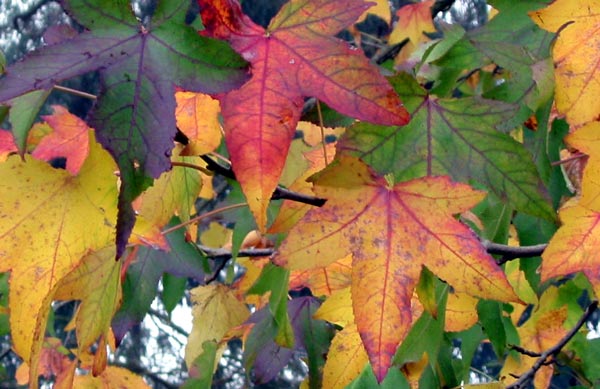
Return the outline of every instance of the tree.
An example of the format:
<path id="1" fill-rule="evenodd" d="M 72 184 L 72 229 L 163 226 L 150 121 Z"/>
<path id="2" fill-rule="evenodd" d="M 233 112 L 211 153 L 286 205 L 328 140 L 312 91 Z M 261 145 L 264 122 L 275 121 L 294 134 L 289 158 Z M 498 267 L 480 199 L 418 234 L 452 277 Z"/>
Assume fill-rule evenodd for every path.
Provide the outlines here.
<path id="1" fill-rule="evenodd" d="M 146 17 L 135 19 L 128 1 L 68 0 L 63 7 L 84 29 L 56 28 L 52 43 L 7 68 L 0 81 L 0 101 L 5 104 L 11 131 L 0 131 L 0 262 L 4 333 L 10 333 L 14 351 L 24 361 L 16 374 L 20 382 L 36 387 L 40 376 L 59 387 L 96 384 L 142 386 L 143 366 L 121 366 L 107 357 L 130 332 L 141 338 L 137 325 L 150 310 L 157 293 L 169 314 L 185 296 L 193 305 L 193 327 L 186 344 L 187 386 L 204 388 L 227 378 L 222 369 L 213 376 L 217 361 L 243 346 L 242 365 L 253 383 L 269 385 L 295 355 L 305 361 L 308 387 L 353 387 L 392 386 L 455 387 L 470 379 L 477 348 L 486 343 L 498 369 L 484 371 L 502 387 L 549 386 L 555 372 L 563 383 L 591 386 L 599 379 L 594 340 L 587 340 L 583 327 L 596 310 L 599 279 L 596 256 L 598 119 L 596 96 L 597 21 L 595 2 L 492 1 L 491 21 L 476 28 L 445 24 L 432 17 L 450 2 L 430 0 L 401 6 L 386 42 L 363 38 L 360 28 L 370 12 L 391 27 L 392 16 L 387 2 L 293 0 L 284 4 L 264 28 L 248 17 L 236 0 L 199 0 L 201 23 L 187 24 L 189 1 L 159 1 Z M 84 121 L 59 105 L 33 125 L 37 112 L 52 90 L 79 94 L 96 102 Z M 92 72 L 99 74 L 99 93 L 92 95 L 59 86 L 64 80 Z M 369 60 L 360 49 L 360 43 L 381 45 Z M 228 186 L 217 200 L 212 185 Z M 335 36 L 343 30 L 352 42 L 343 42 Z"/>

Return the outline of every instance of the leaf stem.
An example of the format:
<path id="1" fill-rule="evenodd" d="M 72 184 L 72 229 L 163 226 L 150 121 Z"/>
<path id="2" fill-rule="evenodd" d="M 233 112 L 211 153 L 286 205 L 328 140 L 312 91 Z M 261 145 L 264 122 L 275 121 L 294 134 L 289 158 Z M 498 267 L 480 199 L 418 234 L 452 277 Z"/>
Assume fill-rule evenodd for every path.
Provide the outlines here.
<path id="1" fill-rule="evenodd" d="M 186 167 L 201 171 L 203 173 L 207 175 L 212 176 L 214 175 L 214 172 L 203 167 L 191 163 L 183 162 L 171 162 L 172 166 Z"/>
<path id="2" fill-rule="evenodd" d="M 324 130 L 324 122 L 321 107 L 320 102 L 317 98 L 316 103 L 316 104 L 319 122 L 320 128 L 322 145 L 325 163 L 325 165 L 328 165 L 328 159 L 326 146 Z"/>
<path id="3" fill-rule="evenodd" d="M 567 158 L 552 162 L 551 165 L 552 166 L 556 166 L 570 162 L 574 160 L 580 159 L 586 157 L 587 155 L 583 153 L 577 153 Z"/>
<path id="4" fill-rule="evenodd" d="M 217 214 L 239 208 L 246 207 L 248 203 L 238 203 L 213 210 L 197 216 L 179 224 L 172 227 L 166 229 L 161 232 L 162 235 L 165 235 L 177 230 L 206 218 L 211 217 Z"/>
<path id="5" fill-rule="evenodd" d="M 53 88 L 55 90 L 67 93 L 92 100 L 96 100 L 97 96 L 92 94 L 74 89 L 67 87 L 59 85 L 54 85 Z"/>

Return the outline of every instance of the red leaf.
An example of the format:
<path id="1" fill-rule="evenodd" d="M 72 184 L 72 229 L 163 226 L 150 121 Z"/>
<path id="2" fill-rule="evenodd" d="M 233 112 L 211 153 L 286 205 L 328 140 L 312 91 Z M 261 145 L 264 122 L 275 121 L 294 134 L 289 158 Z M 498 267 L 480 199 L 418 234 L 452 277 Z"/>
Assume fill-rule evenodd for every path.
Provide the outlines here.
<path id="1" fill-rule="evenodd" d="M 51 115 L 41 117 L 53 128 L 53 132 L 43 138 L 32 154 L 36 158 L 48 161 L 57 157 L 63 157 L 67 158 L 66 168 L 71 174 L 76 175 L 79 171 L 89 152 L 89 143 L 88 134 L 89 128 L 85 122 L 76 116 L 68 112 L 68 110 L 61 106 L 56 105 L 52 107 L 55 112 Z"/>
<path id="2" fill-rule="evenodd" d="M 353 22 L 372 4 L 357 0 L 293 0 L 286 4 L 273 19 L 266 30 L 252 22 L 241 10 L 239 3 L 234 0 L 199 0 L 206 34 L 229 41 L 233 48 L 252 64 L 253 77 L 239 89 L 228 93 L 221 98 L 226 140 L 235 174 L 241 185 L 260 228 L 264 229 L 266 222 L 266 207 L 279 179 L 304 101 L 303 96 L 314 96 L 340 112 L 359 119 L 387 125 L 402 125 L 408 123 L 409 117 L 400 100 L 387 81 L 360 51 L 332 36 Z"/>

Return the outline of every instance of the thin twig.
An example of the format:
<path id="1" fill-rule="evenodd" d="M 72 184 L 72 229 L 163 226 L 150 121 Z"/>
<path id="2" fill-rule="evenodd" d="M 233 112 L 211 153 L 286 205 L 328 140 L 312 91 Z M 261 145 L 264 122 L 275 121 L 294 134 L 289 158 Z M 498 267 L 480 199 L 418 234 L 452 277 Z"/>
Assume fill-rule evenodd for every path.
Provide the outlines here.
<path id="1" fill-rule="evenodd" d="M 547 363 L 548 358 L 555 357 L 560 353 L 562 349 L 573 337 L 586 322 L 598 306 L 598 301 L 592 301 L 576 324 L 560 341 L 550 348 L 543 352 L 530 369 L 525 373 L 520 376 L 518 380 L 506 387 L 506 389 L 520 389 L 526 387 L 529 382 L 533 380 L 538 370 Z"/>
<path id="2" fill-rule="evenodd" d="M 92 100 L 96 100 L 97 96 L 94 95 L 86 92 L 81 91 L 67 87 L 59 85 L 54 85 L 53 88 L 55 90 L 67 93 Z"/>
<path id="3" fill-rule="evenodd" d="M 221 261 L 221 263 L 219 263 L 214 271 L 213 275 L 205 279 L 205 284 L 207 285 L 215 281 L 218 277 L 220 273 L 225 267 L 228 262 L 228 259 L 226 259 Z"/>
<path id="4" fill-rule="evenodd" d="M 510 348 L 516 351 L 521 354 L 532 357 L 537 358 L 541 356 L 541 353 L 536 352 L 528 350 L 520 346 L 516 345 L 510 345 Z"/>
<path id="5" fill-rule="evenodd" d="M 214 175 L 214 172 L 203 167 L 191 163 L 183 162 L 179 162 L 173 161 L 171 162 L 172 166 L 174 166 L 185 167 L 194 169 L 200 171 L 205 174 L 210 176 Z"/>
<path id="6" fill-rule="evenodd" d="M 320 129 L 322 144 L 323 152 L 325 163 L 325 165 L 328 165 L 328 161 L 327 148 L 325 140 L 324 127 L 324 122 L 321 107 L 319 100 L 318 99 L 316 103 Z"/>
<path id="7" fill-rule="evenodd" d="M 214 211 L 207 212 L 192 218 L 186 221 L 172 227 L 166 229 L 161 232 L 162 235 L 165 235 L 188 225 L 193 224 L 203 219 L 214 216 L 216 214 L 235 209 L 245 207 L 247 206 L 247 203 L 239 203 L 212 210 Z"/>

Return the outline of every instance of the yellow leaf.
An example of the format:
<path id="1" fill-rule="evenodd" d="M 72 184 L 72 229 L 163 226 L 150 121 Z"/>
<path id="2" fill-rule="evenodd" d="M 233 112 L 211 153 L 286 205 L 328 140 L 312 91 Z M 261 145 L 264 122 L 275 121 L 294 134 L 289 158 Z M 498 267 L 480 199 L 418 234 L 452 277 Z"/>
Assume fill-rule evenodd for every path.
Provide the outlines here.
<path id="1" fill-rule="evenodd" d="M 112 245 L 92 253 L 84 258 L 78 267 L 62 279 L 58 284 L 54 299 L 59 300 L 80 300 L 81 302 L 75 318 L 77 339 L 79 352 L 83 352 L 95 343 L 100 336 L 105 336 L 109 331 L 111 321 L 121 302 L 121 289 L 120 276 L 121 262 L 114 260 L 116 246 Z"/>
<path id="2" fill-rule="evenodd" d="M 73 384 L 73 388 L 100 389 L 119 389 L 123 388 L 150 389 L 150 388 L 144 381 L 142 377 L 136 375 L 130 371 L 124 368 L 113 366 L 108 366 L 99 376 L 95 377 L 91 375 L 75 376 Z"/>
<path id="3" fill-rule="evenodd" d="M 360 16 L 356 23 L 360 23 L 366 19 L 368 14 L 370 14 L 378 16 L 389 24 L 391 21 L 391 12 L 390 5 L 388 0 L 372 0 L 371 3 L 375 3 Z"/>
<path id="4" fill-rule="evenodd" d="M 576 126 L 595 120 L 600 114 L 600 106 L 597 102 L 597 97 L 600 93 L 600 52 L 597 48 L 600 44 L 600 36 L 598 32 L 600 25 L 600 3 L 596 0 L 556 0 L 544 9 L 531 12 L 530 15 L 534 22 L 542 28 L 552 32 L 560 31 L 553 49 L 553 56 L 555 63 L 556 93 L 556 103 L 558 111 L 566 116 L 571 125 Z"/>
<path id="5" fill-rule="evenodd" d="M 351 286 L 351 268 L 352 256 L 348 255 L 322 268 L 306 270 L 291 271 L 289 285 L 290 289 L 299 289 L 303 287 L 307 287 L 311 289 L 311 293 L 315 296 L 329 296 L 333 293 L 341 289 Z"/>
<path id="6" fill-rule="evenodd" d="M 177 104 L 175 115 L 178 128 L 188 137 L 189 143 L 185 148 L 181 155 L 196 156 L 209 153 L 213 151 L 219 146 L 222 136 L 222 130 L 219 121 L 220 106 L 218 101 L 205 94 L 189 92 L 176 92 L 175 96 Z"/>
<path id="7" fill-rule="evenodd" d="M 465 293 L 458 293 L 449 293 L 447 303 L 445 317 L 445 330 L 451 332 L 457 332 L 465 330 L 473 326 L 478 320 L 478 316 L 476 308 L 479 299 L 473 297 Z"/>
<path id="8" fill-rule="evenodd" d="M 352 302 L 350 288 L 349 286 L 348 288 L 342 289 L 335 292 L 328 298 L 324 302 L 313 316 L 316 319 L 325 320 L 340 326 L 345 327 L 354 323 L 354 315 L 352 307 Z"/>
<path id="9" fill-rule="evenodd" d="M 522 347 L 530 351 L 540 353 L 555 345 L 560 339 L 564 337 L 567 331 L 564 329 L 563 324 L 567 317 L 567 306 L 561 308 L 547 311 L 534 312 L 527 322 L 517 329 Z M 505 384 L 510 384 L 517 380 L 512 375 L 518 376 L 531 368 L 538 358 L 525 355 L 519 355 L 519 359 L 515 358 L 513 354 L 509 354 L 507 358 L 500 374 L 501 380 Z M 553 372 L 553 367 L 551 366 L 544 366 L 535 374 L 534 384 L 536 388 L 544 388 L 549 387 Z"/>
<path id="10" fill-rule="evenodd" d="M 90 154 L 76 177 L 63 170 L 54 169 L 44 162 L 25 156 L 25 163 L 17 156 L 10 157 L 6 162 L 0 164 L 0 258 L 0 272 L 11 271 L 9 300 L 11 331 L 14 349 L 31 367 L 32 382 L 37 379 L 37 362 L 45 329 L 49 306 L 57 283 L 78 266 L 85 254 L 111 244 L 114 240 L 114 227 L 116 216 L 117 194 L 116 167 L 111 157 L 96 142 L 90 134 Z"/>
<path id="11" fill-rule="evenodd" d="M 314 147 L 320 144 L 324 141 L 323 137 L 336 136 L 334 137 L 339 138 L 345 131 L 345 127 L 337 127 L 333 128 L 327 127 L 323 127 L 323 134 L 321 131 L 321 127 L 313 123 L 304 121 L 300 121 L 297 126 L 297 130 L 303 131 L 303 138 L 305 143 L 310 146 Z M 334 155 L 329 155 L 330 160 L 332 160 Z M 389 11 L 389 5 L 388 8 Z"/>
<path id="12" fill-rule="evenodd" d="M 369 360 L 356 326 L 355 324 L 350 324 L 336 334 L 332 340 L 327 359 L 323 371 L 323 387 L 333 389 L 344 388 L 360 374 Z"/>
<path id="13" fill-rule="evenodd" d="M 187 366 L 192 366 L 192 362 L 203 352 L 202 344 L 206 341 L 214 340 L 220 342 L 224 335 L 231 329 L 243 323 L 249 316 L 249 311 L 245 304 L 239 301 L 235 296 L 234 292 L 226 286 L 221 284 L 217 285 L 210 285 L 197 287 L 191 291 L 192 300 L 193 326 L 186 345 L 185 358 Z"/>

